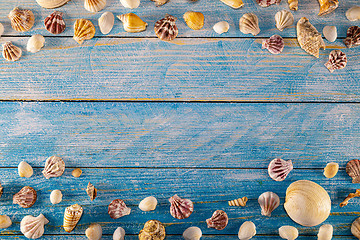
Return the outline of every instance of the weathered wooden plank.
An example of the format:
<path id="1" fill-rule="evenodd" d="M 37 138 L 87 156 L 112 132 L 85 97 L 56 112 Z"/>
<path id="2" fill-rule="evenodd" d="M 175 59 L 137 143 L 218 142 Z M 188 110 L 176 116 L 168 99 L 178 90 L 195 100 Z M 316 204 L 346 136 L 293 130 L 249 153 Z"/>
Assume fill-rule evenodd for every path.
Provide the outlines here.
<path id="1" fill-rule="evenodd" d="M 230 240 L 238 239 L 237 235 L 203 235 L 201 239 L 215 239 Z M 69 239 L 73 240 L 74 236 L 52 235 L 45 235 L 40 239 L 59 240 L 69 240 Z M 259 236 L 257 235 L 252 238 L 253 240 L 260 239 L 280 239 L 280 237 L 278 236 Z M 1 236 L 3 240 L 14 239 L 28 239 L 23 236 L 19 235 L 15 235 L 13 236 Z M 184 238 L 180 235 L 167 235 L 166 238 L 168 240 L 183 240 Z M 315 236 L 300 236 L 296 239 L 301 240 L 306 240 L 311 239 L 315 240 L 318 238 Z M 347 240 L 354 239 L 354 237 L 350 236 L 335 236 L 331 239 L 338 239 Z M 133 240 L 137 240 L 139 239 L 137 235 L 126 235 L 125 239 Z M 89 239 L 84 236 L 78 235 L 76 235 L 76 239 L 79 240 L 87 240 Z M 103 235 L 102 239 L 113 239 L 111 235 Z"/>

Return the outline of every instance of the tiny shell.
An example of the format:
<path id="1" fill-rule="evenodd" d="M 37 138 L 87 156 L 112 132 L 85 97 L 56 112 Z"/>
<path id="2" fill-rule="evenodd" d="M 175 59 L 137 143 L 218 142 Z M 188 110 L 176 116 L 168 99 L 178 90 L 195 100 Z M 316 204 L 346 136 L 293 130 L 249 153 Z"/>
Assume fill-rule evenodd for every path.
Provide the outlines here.
<path id="1" fill-rule="evenodd" d="M 143 211 L 150 211 L 155 210 L 156 207 L 158 202 L 156 198 L 152 196 L 149 196 L 142 200 L 139 204 L 139 208 Z"/>
<path id="2" fill-rule="evenodd" d="M 22 50 L 18 47 L 14 45 L 10 42 L 7 42 L 2 45 L 3 47 L 3 49 L 2 54 L 4 58 L 8 61 L 16 61 L 20 58 L 22 54 Z"/>
<path id="3" fill-rule="evenodd" d="M 213 214 L 211 218 L 207 219 L 206 220 L 206 221 L 208 228 L 213 228 L 217 230 L 222 230 L 227 226 L 228 222 L 228 217 L 226 213 L 224 211 L 220 210 L 216 210 Z"/>
<path id="4" fill-rule="evenodd" d="M 177 18 L 166 13 L 165 18 L 158 20 L 155 24 L 154 30 L 159 39 L 163 40 L 164 41 L 170 41 L 175 39 L 178 34 L 178 29 L 176 25 L 176 22 Z"/>
<path id="5" fill-rule="evenodd" d="M 145 31 L 148 24 L 135 14 L 133 13 L 126 13 L 128 14 L 119 15 L 117 16 L 119 20 L 121 20 L 123 24 L 124 30 L 128 32 L 140 32 Z"/>
<path id="6" fill-rule="evenodd" d="M 245 207 L 248 200 L 248 198 L 246 197 L 241 197 L 243 198 L 239 198 L 234 200 L 228 201 L 229 206 L 240 206 Z"/>
<path id="7" fill-rule="evenodd" d="M 47 17 L 45 18 L 44 23 L 46 30 L 53 34 L 58 34 L 62 33 L 66 29 L 66 25 L 63 19 L 63 13 L 61 12 L 55 11 Z"/>
<path id="8" fill-rule="evenodd" d="M 280 0 L 256 0 L 257 3 L 262 7 L 267 7 L 273 4 L 278 4 L 282 1 Z"/>
<path id="9" fill-rule="evenodd" d="M 349 48 L 353 47 L 358 46 L 360 45 L 360 28 L 357 26 L 352 26 L 348 28 L 347 32 L 347 36 L 344 40 L 345 45 Z"/>
<path id="10" fill-rule="evenodd" d="M 140 0 L 120 0 L 120 3 L 126 8 L 134 9 L 135 8 L 139 7 L 140 3 Z"/>
<path id="11" fill-rule="evenodd" d="M 73 177 L 76 177 L 77 178 L 81 176 L 82 172 L 83 171 L 79 168 L 77 168 L 73 170 L 72 173 Z"/>
<path id="12" fill-rule="evenodd" d="M 239 21 L 240 31 L 245 34 L 251 34 L 255 37 L 258 33 L 259 35 L 260 30 L 258 22 L 258 18 L 255 14 L 251 13 L 246 13 L 241 17 Z"/>
<path id="13" fill-rule="evenodd" d="M 88 196 L 89 196 L 91 201 L 92 201 L 96 198 L 97 194 L 97 189 L 89 182 L 87 186 L 86 192 Z"/>
<path id="14" fill-rule="evenodd" d="M 224 33 L 228 31 L 230 27 L 228 22 L 224 21 L 222 21 L 217 23 L 213 26 L 213 30 L 217 33 L 220 34 Z"/>
<path id="15" fill-rule="evenodd" d="M 30 215 L 25 216 L 20 223 L 20 229 L 24 236 L 31 239 L 36 239 L 41 237 L 44 233 L 44 225 L 48 223 L 50 223 L 49 222 L 42 213 L 38 217 L 34 217 Z"/>
<path id="16" fill-rule="evenodd" d="M 220 1 L 229 6 L 235 9 L 237 9 L 243 6 L 244 4 L 242 0 L 220 0 Z"/>
<path id="17" fill-rule="evenodd" d="M 298 0 L 288 0 L 289 9 L 293 11 L 297 11 L 298 9 Z"/>
<path id="18" fill-rule="evenodd" d="M 0 229 L 4 229 L 10 227 L 12 225 L 12 221 L 11 221 L 10 217 L 9 217 L 6 215 L 0 215 Z"/>
<path id="19" fill-rule="evenodd" d="M 109 12 L 104 12 L 98 20 L 98 23 L 101 33 L 105 35 L 106 34 L 110 33 L 114 25 L 114 17 L 113 13 Z"/>
<path id="20" fill-rule="evenodd" d="M 151 0 L 156 3 L 154 4 L 158 7 L 163 5 L 167 3 L 169 0 Z"/>
<path id="21" fill-rule="evenodd" d="M 343 202 L 340 203 L 340 207 L 343 207 L 347 205 L 350 199 L 354 198 L 355 197 L 360 197 L 360 189 L 357 189 L 355 193 L 352 193 L 348 194 L 348 195 Z"/>
<path id="22" fill-rule="evenodd" d="M 119 199 L 115 199 L 109 204 L 108 209 L 108 213 L 112 219 L 117 219 L 124 216 L 129 215 L 131 211 L 131 209 L 127 207 L 123 200 Z"/>
<path id="23" fill-rule="evenodd" d="M 200 228 L 196 227 L 190 227 L 186 229 L 183 233 L 183 238 L 186 240 L 200 240 L 200 239 L 202 236 L 202 232 Z"/>
<path id="24" fill-rule="evenodd" d="M 60 190 L 53 190 L 50 195 L 50 200 L 52 204 L 57 204 L 61 202 L 62 200 L 63 195 L 62 194 Z"/>
<path id="25" fill-rule="evenodd" d="M 317 237 L 318 235 L 318 240 L 331 240 L 333 235 L 333 226 L 329 224 L 326 224 L 322 225 L 319 229 L 319 231 Z"/>
<path id="26" fill-rule="evenodd" d="M 25 186 L 17 193 L 13 196 L 13 204 L 18 204 L 22 207 L 25 208 L 29 208 L 34 205 L 37 199 L 37 194 L 35 190 L 31 187 L 27 186 Z"/>
<path id="27" fill-rule="evenodd" d="M 100 11 L 105 8 L 106 4 L 106 0 L 84 0 L 84 8 L 88 11 L 92 12 L 96 12 Z"/>
<path id="28" fill-rule="evenodd" d="M 34 53 L 35 53 L 41 50 L 41 49 L 44 45 L 45 41 L 45 39 L 42 35 L 38 34 L 36 34 L 29 38 L 27 45 L 27 51 Z"/>
<path id="29" fill-rule="evenodd" d="M 324 169 L 324 173 L 323 173 L 326 178 L 333 178 L 337 173 L 339 169 L 339 167 L 338 163 L 332 162 L 330 163 L 328 163 Z M 336 68 L 330 67 L 330 68 L 334 69 Z M 339 50 L 333 50 L 336 51 L 341 51 Z M 345 64 L 346 66 L 346 61 Z M 326 63 L 325 65 L 327 66 Z"/>
<path id="30" fill-rule="evenodd" d="M 0 38 L 4 32 L 4 27 L 2 23 L 0 23 Z"/>
<path id="31" fill-rule="evenodd" d="M 194 30 L 200 30 L 204 25 L 204 15 L 200 12 L 187 11 L 183 16 L 184 19 L 189 28 L 193 29 Z"/>
<path id="32" fill-rule="evenodd" d="M 338 6 L 339 2 L 338 0 L 319 0 L 320 8 L 318 15 L 321 16 L 330 13 L 335 10 Z"/>
<path id="33" fill-rule="evenodd" d="M 93 223 L 86 229 L 85 233 L 86 237 L 90 240 L 100 240 L 102 236 L 102 227 L 97 223 Z"/>
<path id="34" fill-rule="evenodd" d="M 330 42 L 334 42 L 337 38 L 337 28 L 334 26 L 325 26 L 323 29 L 323 34 L 326 39 Z"/>
<path id="35" fill-rule="evenodd" d="M 351 233 L 356 237 L 359 239 L 360 239 L 360 217 L 358 218 L 356 218 L 353 222 L 351 226 Z"/>
<path id="36" fill-rule="evenodd" d="M 80 205 L 76 204 L 70 206 L 65 209 L 63 225 L 64 230 L 69 233 L 75 228 L 81 217 L 83 213 L 83 209 Z"/>
<path id="37" fill-rule="evenodd" d="M 292 226 L 283 226 L 279 228 L 279 234 L 281 238 L 289 240 L 293 240 L 297 238 L 299 234 L 298 233 L 298 229 Z"/>
<path id="38" fill-rule="evenodd" d="M 166 234 L 164 225 L 159 221 L 157 220 L 150 220 L 145 223 L 144 228 L 140 231 L 139 236 L 139 240 L 161 240 L 165 239 Z"/>
<path id="39" fill-rule="evenodd" d="M 187 218 L 192 214 L 193 210 L 193 204 L 191 200 L 189 199 L 184 199 L 180 198 L 176 193 L 173 197 L 169 198 L 169 202 L 171 203 L 170 210 L 170 214 L 175 218 L 179 219 L 183 219 Z"/>
<path id="40" fill-rule="evenodd" d="M 19 163 L 18 168 L 18 172 L 20 177 L 24 177 L 28 178 L 32 176 L 33 174 L 33 169 L 27 162 L 23 161 Z"/>
<path id="41" fill-rule="evenodd" d="M 349 161 L 346 166 L 346 172 L 352 179 L 352 183 L 360 183 L 360 160 L 356 159 Z"/>
<path id="42" fill-rule="evenodd" d="M 294 18 L 292 13 L 286 10 L 282 10 L 280 11 L 279 11 L 275 14 L 275 18 L 276 26 L 278 30 L 282 31 L 286 28 L 290 26 L 294 23 Z"/>
<path id="43" fill-rule="evenodd" d="M 265 47 L 270 53 L 275 54 L 279 54 L 283 51 L 284 47 L 284 41 L 282 37 L 278 35 L 273 35 L 268 39 L 264 39 L 262 42 L 262 46 L 263 50 Z M 272 172 L 272 174 L 275 174 L 275 172 Z M 274 170 L 273 168 L 272 170 Z"/>
<path id="44" fill-rule="evenodd" d="M 271 212 L 273 211 L 279 206 L 280 202 L 278 195 L 272 192 L 265 192 L 261 194 L 258 199 L 258 202 L 261 208 L 261 213 L 262 215 L 270 217 L 271 216 Z"/>
<path id="45" fill-rule="evenodd" d="M 316 57 L 317 58 L 319 58 L 319 49 L 321 48 L 325 49 L 325 44 L 321 36 L 321 35 L 316 29 L 309 21 L 306 17 L 303 17 L 298 21 L 297 26 L 297 39 L 302 49 L 306 51 L 308 53 Z"/>
<path id="46" fill-rule="evenodd" d="M 71 0 L 36 0 L 37 2 L 41 7 L 50 9 L 59 7 L 65 4 L 69 1 Z"/>
<path id="47" fill-rule="evenodd" d="M 240 227 L 238 234 L 238 238 L 241 240 L 248 240 L 252 238 L 252 237 L 256 235 L 256 227 L 254 223 L 250 221 L 245 221 Z"/>
<path id="48" fill-rule="evenodd" d="M 114 231 L 113 236 L 113 240 L 124 240 L 125 234 L 125 230 L 121 227 L 119 227 Z"/>
<path id="49" fill-rule="evenodd" d="M 84 19 L 78 19 L 75 21 L 74 28 L 74 34 L 73 39 L 80 44 L 81 44 L 85 41 L 83 40 L 89 40 L 93 38 L 95 34 L 95 28 L 91 21 Z"/>
<path id="50" fill-rule="evenodd" d="M 3 188 L 0 182 L 0 198 L 2 196 L 3 192 Z"/>
<path id="51" fill-rule="evenodd" d="M 360 20 L 360 6 L 354 6 L 352 7 L 346 11 L 346 16 L 349 21 L 353 21 Z"/>
<path id="52" fill-rule="evenodd" d="M 28 31 L 29 30 L 33 27 L 35 20 L 34 14 L 29 10 L 20 10 L 20 9 L 16 7 L 9 13 L 8 18 L 10 19 L 12 28 L 17 31 L 22 32 Z"/>
<path id="53" fill-rule="evenodd" d="M 50 156 L 46 161 L 44 170 L 42 172 L 45 178 L 48 179 L 52 177 L 58 177 L 62 175 L 64 173 L 65 169 L 65 164 L 63 160 L 59 157 L 55 156 Z"/>
<path id="54" fill-rule="evenodd" d="M 275 158 L 277 159 L 273 159 L 269 164 L 268 169 L 268 173 L 271 178 L 276 181 L 281 181 L 285 180 L 285 179 L 293 168 L 293 165 L 291 160 L 286 161 L 279 158 Z"/>

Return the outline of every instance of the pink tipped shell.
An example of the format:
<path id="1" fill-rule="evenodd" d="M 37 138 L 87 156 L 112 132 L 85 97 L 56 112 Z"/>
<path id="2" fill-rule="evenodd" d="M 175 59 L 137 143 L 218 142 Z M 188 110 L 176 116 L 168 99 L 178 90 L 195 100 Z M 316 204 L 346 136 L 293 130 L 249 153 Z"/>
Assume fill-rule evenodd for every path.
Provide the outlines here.
<path id="1" fill-rule="evenodd" d="M 262 41 L 262 46 L 263 50 L 264 48 L 268 49 L 269 52 L 273 54 L 278 54 L 282 52 L 284 48 L 284 41 L 282 37 L 278 35 L 274 35 L 267 39 Z"/>
<path id="2" fill-rule="evenodd" d="M 256 0 L 257 3 L 262 7 L 267 7 L 273 4 L 278 4 L 282 1 L 280 0 Z"/>
<path id="3" fill-rule="evenodd" d="M 191 200 L 189 199 L 184 199 L 180 198 L 176 193 L 173 197 L 169 198 L 169 202 L 171 203 L 170 210 L 170 214 L 175 218 L 179 219 L 183 219 L 187 218 L 192 214 L 193 210 L 193 204 Z"/>
<path id="4" fill-rule="evenodd" d="M 345 68 L 345 67 L 347 63 L 347 58 L 345 53 L 344 53 L 340 50 L 332 50 L 329 55 L 329 59 L 327 63 L 325 63 L 325 65 L 331 73 L 335 71 L 333 70 L 341 69 Z"/>
<path id="5" fill-rule="evenodd" d="M 273 211 L 279 206 L 280 202 L 278 195 L 272 192 L 265 192 L 259 196 L 258 201 L 259 204 L 261 208 L 261 213 L 262 215 L 270 217 L 272 212 Z"/>
<path id="6" fill-rule="evenodd" d="M 29 208 L 34 205 L 37 199 L 37 194 L 35 190 L 31 187 L 27 186 L 25 186 L 17 193 L 13 196 L 13 202 L 14 204 L 18 204 L 22 207 L 25 208 Z"/>
<path id="7" fill-rule="evenodd" d="M 360 45 L 360 27 L 356 26 L 352 26 L 348 28 L 347 32 L 347 36 L 344 40 L 345 45 L 349 48 Z"/>
<path id="8" fill-rule="evenodd" d="M 269 175 L 273 180 L 278 181 L 284 181 L 287 176 L 293 168 L 292 161 L 290 160 L 286 161 L 279 158 L 275 158 L 277 159 L 274 159 L 269 163 L 268 170 Z"/>
<path id="9" fill-rule="evenodd" d="M 45 17 L 44 23 L 46 30 L 53 34 L 59 34 L 63 32 L 65 30 L 66 26 L 66 25 L 63 19 L 63 13 L 61 12 L 55 11 L 51 14 L 46 18 Z"/>
<path id="10" fill-rule="evenodd" d="M 60 157 L 54 156 L 50 156 L 46 161 L 44 170 L 42 172 L 45 178 L 48 179 L 52 177 L 58 177 L 62 175 L 64 173 L 65 169 L 65 163 Z"/>
<path id="11" fill-rule="evenodd" d="M 228 217 L 226 213 L 224 211 L 220 210 L 216 210 L 213 214 L 211 218 L 207 219 L 206 220 L 206 221 L 208 228 L 213 228 L 217 230 L 222 230 L 227 226 L 228 222 Z"/>
<path id="12" fill-rule="evenodd" d="M 126 215 L 129 215 L 131 211 L 131 209 L 127 207 L 123 200 L 119 199 L 115 199 L 109 204 L 108 209 L 108 213 L 112 219 L 117 219 Z"/>
<path id="13" fill-rule="evenodd" d="M 352 179 L 352 183 L 360 183 L 360 160 L 356 159 L 349 161 L 346 166 L 346 172 Z"/>

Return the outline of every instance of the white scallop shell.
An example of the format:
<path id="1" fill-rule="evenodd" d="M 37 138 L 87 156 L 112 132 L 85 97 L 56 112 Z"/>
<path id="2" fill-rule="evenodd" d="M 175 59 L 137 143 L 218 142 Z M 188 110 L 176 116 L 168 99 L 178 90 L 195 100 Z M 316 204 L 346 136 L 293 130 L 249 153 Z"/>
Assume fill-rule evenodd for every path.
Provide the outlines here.
<path id="1" fill-rule="evenodd" d="M 50 202 L 53 204 L 57 204 L 61 202 L 62 200 L 63 195 L 62 194 L 60 190 L 53 190 L 50 195 Z"/>
<path id="2" fill-rule="evenodd" d="M 353 21 L 360 20 L 360 6 L 354 6 L 352 7 L 346 11 L 346 16 L 349 21 Z"/>
<path id="3" fill-rule="evenodd" d="M 45 218 L 43 214 L 41 214 L 37 217 L 34 217 L 30 215 L 25 216 L 22 220 L 20 224 L 20 229 L 24 236 L 28 238 L 35 239 L 39 238 L 43 235 L 44 231 L 44 225 L 50 222 Z"/>
<path id="4" fill-rule="evenodd" d="M 84 3 L 84 8 L 88 11 L 93 12 L 97 12 L 105 8 L 106 4 L 106 0 L 85 0 Z"/>
<path id="5" fill-rule="evenodd" d="M 331 240 L 333 235 L 333 226 L 329 224 L 326 224 L 322 225 L 319 229 L 319 231 L 317 237 L 318 235 L 318 240 Z"/>
<path id="6" fill-rule="evenodd" d="M 279 206 L 280 202 L 278 195 L 272 192 L 265 192 L 259 196 L 258 201 L 259 204 L 261 208 L 261 213 L 262 215 L 270 217 L 271 216 L 271 212 L 277 208 Z"/>
<path id="7" fill-rule="evenodd" d="M 112 29 L 114 25 L 114 17 L 113 13 L 109 12 L 104 12 L 98 20 L 99 27 L 102 34 L 109 34 Z"/>
<path id="8" fill-rule="evenodd" d="M 102 236 L 102 228 L 99 224 L 95 223 L 93 223 L 86 229 L 85 233 L 86 237 L 90 240 L 100 240 Z"/>
<path id="9" fill-rule="evenodd" d="M 63 160 L 59 157 L 55 156 L 50 156 L 46 161 L 44 170 L 42 172 L 45 178 L 48 179 L 52 177 L 58 177 L 62 175 L 64 173 L 65 169 L 65 164 Z"/>
<path id="10" fill-rule="evenodd" d="M 220 34 L 224 33 L 228 31 L 230 26 L 229 27 L 229 23 L 225 21 L 222 21 L 217 23 L 213 26 L 213 30 L 217 33 Z"/>
<path id="11" fill-rule="evenodd" d="M 140 202 L 139 204 L 139 208 L 143 211 L 150 211 L 155 210 L 156 207 L 158 202 L 156 198 L 152 196 L 148 197 L 147 197 Z"/>
<path id="12" fill-rule="evenodd" d="M 286 10 L 281 10 L 275 14 L 275 18 L 276 26 L 278 30 L 282 31 L 286 28 L 290 26 L 294 23 L 294 18 L 292 13 Z"/>
<path id="13" fill-rule="evenodd" d="M 279 236 L 284 239 L 291 240 L 293 240 L 297 238 L 299 234 L 297 228 L 296 228 L 292 226 L 283 226 L 279 228 Z"/>
<path id="14" fill-rule="evenodd" d="M 139 7 L 140 3 L 140 0 L 120 0 L 120 3 L 126 8 L 134 9 L 135 8 Z"/>
<path id="15" fill-rule="evenodd" d="M 119 227 L 114 231 L 113 236 L 113 240 L 124 240 L 125 234 L 125 230 L 121 227 Z"/>
<path id="16" fill-rule="evenodd" d="M 69 1 L 71 0 L 36 0 L 37 2 L 41 7 L 50 9 L 59 7 L 65 4 Z"/>
<path id="17" fill-rule="evenodd" d="M 45 42 L 45 38 L 41 35 L 40 34 L 36 34 L 29 38 L 27 45 L 27 51 L 34 53 L 38 52 L 43 47 Z"/>
<path id="18" fill-rule="evenodd" d="M 190 227 L 186 229 L 183 233 L 183 238 L 186 240 L 200 240 L 200 239 L 202 236 L 202 232 L 200 228 L 193 226 L 195 227 Z"/>
<path id="19" fill-rule="evenodd" d="M 334 26 L 325 26 L 323 29 L 323 34 L 326 39 L 330 42 L 334 42 L 337 38 L 337 28 Z"/>
<path id="20" fill-rule="evenodd" d="M 256 235 L 256 227 L 254 223 L 250 221 L 245 221 L 240 227 L 238 234 L 238 238 L 241 240 L 248 240 L 252 238 L 252 237 Z"/>
<path id="21" fill-rule="evenodd" d="M 239 21 L 240 31 L 245 34 L 251 34 L 254 36 L 256 36 L 260 31 L 258 20 L 258 18 L 255 14 L 251 13 L 246 13 L 241 17 Z"/>

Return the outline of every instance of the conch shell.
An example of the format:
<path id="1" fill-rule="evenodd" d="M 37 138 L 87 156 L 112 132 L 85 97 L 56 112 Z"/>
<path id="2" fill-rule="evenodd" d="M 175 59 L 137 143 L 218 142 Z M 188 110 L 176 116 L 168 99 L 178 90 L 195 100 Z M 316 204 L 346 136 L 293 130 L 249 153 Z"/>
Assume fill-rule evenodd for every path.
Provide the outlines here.
<path id="1" fill-rule="evenodd" d="M 106 0 L 85 0 L 84 3 L 84 8 L 88 11 L 92 12 L 96 12 L 100 11 L 105 8 L 106 4 Z"/>
<path id="2" fill-rule="evenodd" d="M 303 49 L 308 53 L 316 57 L 317 58 L 319 58 L 319 49 L 321 48 L 325 49 L 325 44 L 321 36 L 321 35 L 316 29 L 309 21 L 306 17 L 303 17 L 298 21 L 297 26 L 297 39 L 302 49 Z"/>
<path id="3" fill-rule="evenodd" d="M 4 58 L 8 61 L 16 61 L 20 58 L 22 54 L 22 50 L 18 47 L 12 44 L 12 42 L 8 41 L 10 42 L 7 42 L 2 45 L 3 49 L 2 54 Z"/>
<path id="4" fill-rule="evenodd" d="M 89 40 L 93 38 L 95 34 L 95 28 L 91 21 L 90 20 L 82 19 L 78 19 L 75 21 L 74 28 L 74 34 L 73 39 L 80 44 L 81 44 L 85 41 L 83 40 Z"/>
<path id="5" fill-rule="evenodd" d="M 318 240 L 331 240 L 333 235 L 333 226 L 329 224 L 326 224 L 322 225 L 319 229 L 319 231 L 317 237 L 318 235 Z"/>
<path id="6" fill-rule="evenodd" d="M 20 229 L 24 236 L 31 239 L 36 239 L 41 237 L 44 233 L 44 225 L 48 223 L 50 223 L 49 222 L 42 213 L 38 217 L 34 217 L 30 215 L 25 216 L 20 223 Z"/>
<path id="7" fill-rule="evenodd" d="M 359 239 L 360 239 L 360 217 L 356 219 L 355 219 L 352 224 L 351 227 L 351 233 L 356 237 Z"/>
<path id="8" fill-rule="evenodd" d="M 25 186 L 17 193 L 13 196 L 13 204 L 18 204 L 22 207 L 25 208 L 29 208 L 34 205 L 37 199 L 37 194 L 35 190 L 31 187 L 27 186 Z"/>
<path id="9" fill-rule="evenodd" d="M 178 34 L 178 29 L 176 25 L 176 22 L 177 18 L 166 13 L 165 18 L 158 20 L 155 24 L 154 30 L 159 39 L 163 40 L 164 41 L 171 41 L 175 39 Z"/>
<path id="10" fill-rule="evenodd" d="M 235 9 L 237 9 L 243 6 L 244 4 L 242 0 L 220 0 L 220 1 L 229 6 Z"/>
<path id="11" fill-rule="evenodd" d="M 129 13 L 120 15 L 117 16 L 120 21 L 122 21 L 123 25 L 125 31 L 134 33 L 136 32 L 140 32 L 145 31 L 148 24 L 135 14 L 133 13 Z"/>
<path id="12" fill-rule="evenodd" d="M 150 220 L 145 223 L 144 228 L 140 231 L 139 236 L 139 240 L 164 240 L 166 235 L 164 226 L 160 221 L 156 220 Z"/>
<path id="13" fill-rule="evenodd" d="M 250 221 L 245 221 L 240 227 L 238 234 L 238 238 L 241 240 L 248 240 L 252 238 L 252 237 L 256 235 L 256 227 L 254 223 Z"/>
<path id="14" fill-rule="evenodd" d="M 36 0 L 37 2 L 41 7 L 50 9 L 59 7 L 65 4 L 69 1 L 71 0 Z"/>
<path id="15" fill-rule="evenodd" d="M 204 25 L 204 15 L 200 12 L 187 11 L 183 16 L 183 17 L 185 21 L 188 26 L 189 27 L 194 30 L 200 30 Z"/>
<path id="16" fill-rule="evenodd" d="M 202 236 L 202 232 L 200 228 L 196 227 L 190 227 L 186 229 L 183 233 L 183 238 L 186 240 L 200 240 Z"/>
<path id="17" fill-rule="evenodd" d="M 282 31 L 286 28 L 290 26 L 294 23 L 294 18 L 292 13 L 286 10 L 281 10 L 275 14 L 275 18 L 276 26 L 278 30 Z"/>
<path id="18" fill-rule="evenodd" d="M 338 0 L 319 0 L 320 8 L 318 15 L 321 16 L 330 13 L 335 10 L 338 6 L 339 2 Z"/>
<path id="19" fill-rule="evenodd" d="M 216 210 L 213 214 L 211 218 L 207 219 L 206 220 L 206 221 L 208 228 L 213 228 L 217 230 L 222 230 L 227 226 L 228 222 L 228 217 L 226 213 L 222 210 Z"/>
<path id="20" fill-rule="evenodd" d="M 65 231 L 69 233 L 75 228 L 81 217 L 83 213 L 83 209 L 80 205 L 76 204 L 70 206 L 65 209 L 63 225 Z"/>
<path id="21" fill-rule="evenodd" d="M 16 7 L 9 13 L 8 18 L 10 19 L 12 28 L 17 31 L 22 32 L 28 31 L 29 30 L 33 27 L 35 20 L 34 14 L 29 10 L 20 10 L 20 9 Z"/>
<path id="22" fill-rule="evenodd" d="M 171 203 L 170 210 L 170 214 L 175 218 L 179 219 L 183 219 L 187 218 L 192 214 L 193 210 L 193 204 L 191 200 L 189 199 L 184 199 L 180 198 L 176 193 L 173 197 L 169 198 L 169 202 Z"/>
<path id="23" fill-rule="evenodd" d="M 317 225 L 321 223 L 327 219 L 330 213 L 331 209 L 331 200 L 326 190 L 319 185 L 311 181 L 305 180 L 301 180 L 294 182 L 287 188 L 285 201 L 284 206 L 285 209 L 290 218 L 297 223 L 303 226 L 313 226 Z"/>
<path id="24" fill-rule="evenodd" d="M 65 169 L 65 163 L 60 157 L 52 156 L 46 160 L 46 161 L 44 170 L 42 172 L 45 178 L 48 179 L 52 177 L 58 177 L 62 175 L 64 173 Z"/>
<path id="25" fill-rule="evenodd" d="M 255 14 L 251 13 L 246 13 L 241 17 L 239 21 L 240 31 L 245 34 L 251 34 L 254 36 L 256 36 L 260 31 L 259 25 L 258 22 L 258 18 Z"/>
<path id="26" fill-rule="evenodd" d="M 279 228 L 279 236 L 284 239 L 291 240 L 293 240 L 297 238 L 299 234 L 297 228 L 296 228 L 292 226 L 283 226 Z"/>
<path id="27" fill-rule="evenodd" d="M 297 11 L 298 9 L 298 0 L 288 0 L 289 9 L 293 11 Z"/>
<path id="28" fill-rule="evenodd" d="M 258 201 L 259 204 L 261 208 L 261 213 L 262 215 L 270 217 L 271 216 L 271 212 L 273 211 L 279 206 L 280 202 L 278 195 L 272 192 L 265 192 L 259 196 Z"/>
<path id="29" fill-rule="evenodd" d="M 348 162 L 346 166 L 346 172 L 352 179 L 352 183 L 360 183 L 360 160 L 356 159 L 353 159 Z"/>
<path id="30" fill-rule="evenodd" d="M 347 32 L 347 36 L 344 40 L 344 42 L 347 48 L 355 47 L 356 46 L 360 45 L 360 27 L 356 26 L 352 26 L 348 28 Z"/>

